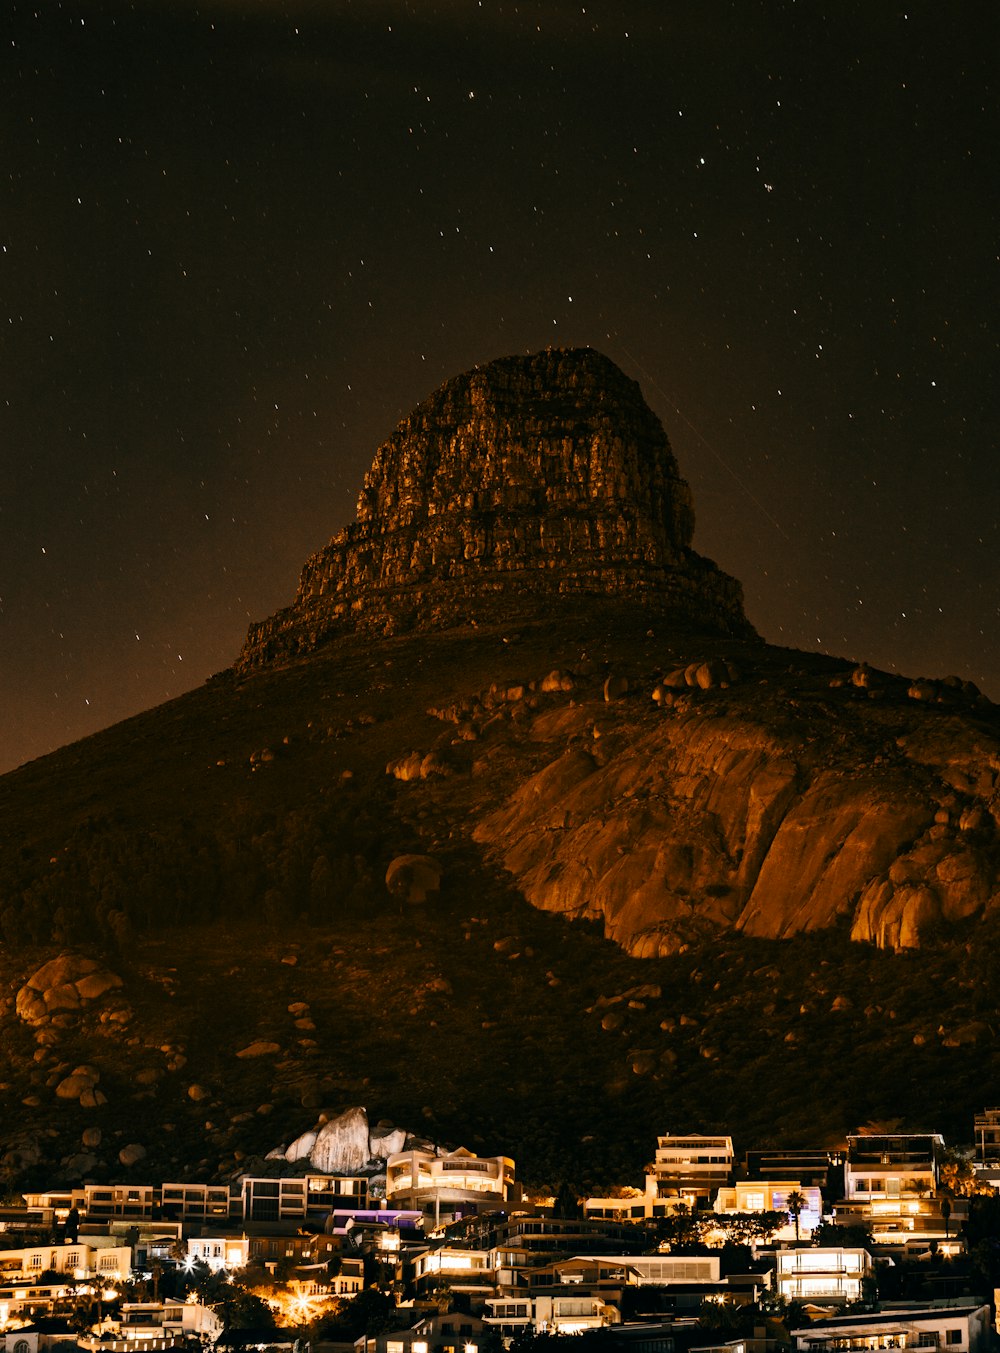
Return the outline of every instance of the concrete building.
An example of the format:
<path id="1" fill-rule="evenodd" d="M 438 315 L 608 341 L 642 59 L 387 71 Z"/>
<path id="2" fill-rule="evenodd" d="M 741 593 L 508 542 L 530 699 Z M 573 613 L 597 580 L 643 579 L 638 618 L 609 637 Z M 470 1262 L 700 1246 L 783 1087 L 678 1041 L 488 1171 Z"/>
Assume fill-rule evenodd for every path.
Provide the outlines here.
<path id="1" fill-rule="evenodd" d="M 817 1320 L 807 1327 L 790 1331 L 795 1353 L 879 1353 L 885 1349 L 930 1352 L 937 1349 L 947 1353 L 983 1353 L 990 1345 L 991 1324 L 989 1307 L 967 1299 L 953 1302 L 933 1302 L 916 1304 L 886 1303 L 874 1312 Z"/>
<path id="2" fill-rule="evenodd" d="M 443 1218 L 483 1208 L 495 1208 L 515 1199 L 514 1161 L 504 1156 L 482 1158 L 462 1147 L 455 1151 L 444 1155 L 419 1150 L 397 1153 L 388 1158 L 386 1172 L 386 1199 L 390 1206 L 420 1209 L 433 1216 L 436 1224 Z"/>
<path id="3" fill-rule="evenodd" d="M 43 1273 L 52 1272 L 79 1280 L 95 1278 L 110 1282 L 129 1276 L 132 1267 L 133 1253 L 129 1245 L 115 1245 L 113 1237 L 92 1236 L 83 1241 L 51 1245 L 40 1245 L 0 1251 L 0 1268 L 3 1272 L 3 1283 L 29 1282 Z"/>
<path id="4" fill-rule="evenodd" d="M 943 1136 L 936 1133 L 921 1134 L 859 1134 L 848 1137 L 848 1151 L 845 1169 L 845 1188 L 847 1200 L 875 1201 L 885 1199 L 917 1197 L 933 1192 L 938 1186 L 938 1158 L 944 1146 Z"/>
<path id="5" fill-rule="evenodd" d="M 775 1282 L 778 1293 L 787 1301 L 842 1304 L 860 1300 L 872 1275 L 872 1259 L 865 1248 L 828 1247 L 824 1248 L 796 1248 L 779 1251 L 776 1256 Z"/>
<path id="6" fill-rule="evenodd" d="M 713 1208 L 719 1214 L 772 1211 L 785 1213 L 789 1219 L 776 1235 L 776 1239 L 790 1242 L 808 1239 L 822 1220 L 823 1205 L 820 1189 L 816 1186 L 800 1185 L 796 1180 L 744 1180 L 719 1190 Z M 798 1227 L 788 1207 L 788 1197 L 796 1192 L 803 1201 L 798 1217 Z"/>
<path id="7" fill-rule="evenodd" d="M 734 1164 L 733 1140 L 728 1136 L 691 1134 L 686 1136 L 668 1135 L 658 1137 L 655 1158 L 646 1171 L 645 1191 L 651 1215 L 665 1215 L 680 1203 L 693 1208 L 708 1208 L 719 1189 L 731 1183 Z"/>

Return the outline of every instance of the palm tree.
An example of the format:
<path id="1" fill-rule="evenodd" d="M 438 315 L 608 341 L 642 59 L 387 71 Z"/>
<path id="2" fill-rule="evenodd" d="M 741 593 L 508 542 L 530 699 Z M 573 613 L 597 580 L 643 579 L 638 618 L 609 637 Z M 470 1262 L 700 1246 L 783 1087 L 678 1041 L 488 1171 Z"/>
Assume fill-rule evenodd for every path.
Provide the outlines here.
<path id="1" fill-rule="evenodd" d="M 796 1188 L 788 1194 L 785 1201 L 787 1210 L 794 1222 L 796 1245 L 800 1239 L 800 1215 L 807 1206 L 807 1198 Z"/>

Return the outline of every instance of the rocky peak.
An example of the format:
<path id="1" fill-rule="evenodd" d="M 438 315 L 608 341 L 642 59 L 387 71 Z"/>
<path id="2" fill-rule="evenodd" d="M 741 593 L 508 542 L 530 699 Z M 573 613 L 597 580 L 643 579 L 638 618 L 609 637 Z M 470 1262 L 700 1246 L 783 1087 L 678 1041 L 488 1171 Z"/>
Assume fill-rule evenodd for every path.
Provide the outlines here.
<path id="1" fill-rule="evenodd" d="M 690 548 L 694 522 L 690 490 L 680 475 L 663 427 L 643 399 L 639 387 L 603 354 L 587 349 L 556 349 L 500 359 L 455 377 L 420 404 L 378 449 L 359 496 L 357 518 L 305 564 L 294 604 L 252 627 L 239 664 L 246 669 L 303 652 L 349 629 L 378 633 L 516 618 L 558 598 L 613 596 L 639 601 L 652 611 L 693 619 L 702 627 L 745 636 L 754 634 L 743 613 L 740 585 Z"/>

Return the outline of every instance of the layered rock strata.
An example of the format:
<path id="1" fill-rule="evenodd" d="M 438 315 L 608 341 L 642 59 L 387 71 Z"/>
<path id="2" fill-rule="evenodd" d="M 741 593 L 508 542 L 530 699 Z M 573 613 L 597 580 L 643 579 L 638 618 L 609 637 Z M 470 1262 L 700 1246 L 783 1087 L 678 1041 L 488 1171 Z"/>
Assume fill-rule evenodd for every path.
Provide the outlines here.
<path id="1" fill-rule="evenodd" d="M 694 520 L 690 491 L 681 477 L 662 426 L 634 383 L 608 359 L 592 349 L 572 349 L 501 359 L 452 379 L 417 407 L 378 450 L 359 497 L 356 519 L 305 564 L 294 604 L 251 628 L 238 666 L 247 669 L 305 652 L 349 629 L 388 635 L 402 629 L 502 621 L 559 598 L 597 596 L 636 599 L 652 611 L 687 618 L 702 628 L 752 638 L 743 610 L 741 585 L 691 549 Z"/>

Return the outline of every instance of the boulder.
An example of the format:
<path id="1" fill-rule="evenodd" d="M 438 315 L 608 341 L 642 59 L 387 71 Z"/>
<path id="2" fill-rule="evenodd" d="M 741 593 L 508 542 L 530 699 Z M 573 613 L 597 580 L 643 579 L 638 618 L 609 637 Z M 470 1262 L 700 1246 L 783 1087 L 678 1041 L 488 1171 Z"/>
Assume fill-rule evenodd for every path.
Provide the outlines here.
<path id="1" fill-rule="evenodd" d="M 34 1026 L 42 1025 L 63 1012 L 77 1012 L 109 992 L 122 986 L 122 979 L 109 969 L 103 967 L 95 960 L 79 954 L 66 953 L 48 961 L 31 976 L 18 992 L 15 1003 L 16 1013 L 24 1022 Z"/>
<path id="2" fill-rule="evenodd" d="M 386 764 L 386 773 L 396 779 L 404 782 L 420 780 L 424 757 L 419 751 L 412 751 Z"/>
<path id="3" fill-rule="evenodd" d="M 297 1137 L 284 1152 L 284 1157 L 288 1162 L 293 1163 L 303 1159 L 309 1159 L 317 1140 L 318 1130 L 310 1130 Z"/>
<path id="4" fill-rule="evenodd" d="M 386 887 L 391 895 L 409 903 L 425 903 L 430 895 L 439 891 L 443 872 L 441 865 L 432 856 L 411 854 L 397 857 L 389 864 L 385 877 Z"/>
<path id="5" fill-rule="evenodd" d="M 376 1126 L 370 1129 L 369 1142 L 370 1155 L 373 1160 L 386 1160 L 392 1155 L 404 1150 L 407 1137 L 406 1133 L 403 1129 L 397 1128 L 384 1121 L 380 1121 Z"/>
<path id="6" fill-rule="evenodd" d="M 325 1123 L 318 1129 L 315 1141 L 309 1154 L 309 1159 L 315 1168 L 326 1173 L 350 1175 L 361 1169 L 370 1160 L 369 1128 L 366 1110 L 362 1107 L 356 1107 L 347 1110 Z"/>

